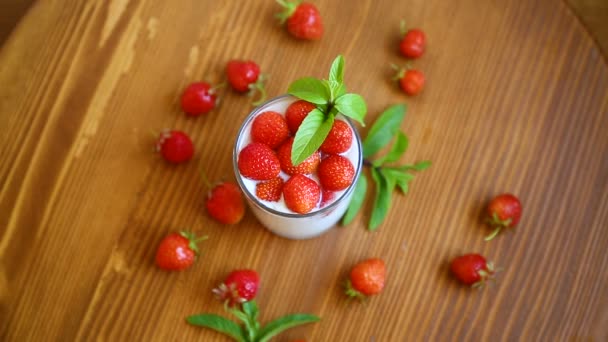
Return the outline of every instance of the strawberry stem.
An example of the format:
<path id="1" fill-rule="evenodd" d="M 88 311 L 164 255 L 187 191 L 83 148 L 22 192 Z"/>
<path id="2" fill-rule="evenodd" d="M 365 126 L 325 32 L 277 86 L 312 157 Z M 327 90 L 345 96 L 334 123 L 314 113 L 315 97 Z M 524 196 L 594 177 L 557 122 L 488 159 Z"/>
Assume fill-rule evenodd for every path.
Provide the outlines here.
<path id="1" fill-rule="evenodd" d="M 493 239 L 501 232 L 502 228 L 501 226 L 497 226 L 492 233 L 485 237 L 484 241 L 491 241 Z"/>
<path id="2" fill-rule="evenodd" d="M 402 36 L 405 36 L 408 30 L 406 24 L 406 22 L 403 18 L 400 22 L 400 32 Z"/>
<path id="3" fill-rule="evenodd" d="M 255 83 L 249 85 L 250 91 L 248 95 L 251 96 L 257 91 L 260 94 L 258 99 L 252 102 L 252 105 L 257 106 L 258 106 L 263 103 L 266 99 L 267 95 L 264 84 L 267 78 L 266 74 L 262 74 Z"/>

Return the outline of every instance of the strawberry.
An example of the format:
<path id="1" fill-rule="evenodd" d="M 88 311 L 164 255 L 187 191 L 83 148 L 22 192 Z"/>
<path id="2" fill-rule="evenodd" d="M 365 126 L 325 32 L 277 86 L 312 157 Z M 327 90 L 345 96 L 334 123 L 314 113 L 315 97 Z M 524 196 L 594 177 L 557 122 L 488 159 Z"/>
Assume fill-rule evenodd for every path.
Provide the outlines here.
<path id="1" fill-rule="evenodd" d="M 488 221 L 491 226 L 495 228 L 493 232 L 486 237 L 486 241 L 490 241 L 500 233 L 505 228 L 513 228 L 519 223 L 521 216 L 522 208 L 521 203 L 516 196 L 506 193 L 508 194 L 502 194 L 491 200 L 487 208 Z"/>
<path id="2" fill-rule="evenodd" d="M 195 235 L 187 232 L 182 232 L 178 233 L 172 233 L 166 236 L 161 242 L 158 247 L 155 259 L 156 265 L 163 270 L 174 271 L 184 270 L 190 267 L 194 262 L 199 253 L 197 245 L 198 242 L 206 239 L 207 237 L 196 238 Z"/>
<path id="3" fill-rule="evenodd" d="M 255 180 L 269 180 L 278 176 L 280 172 L 280 163 L 274 151 L 266 145 L 261 143 L 252 142 L 246 146 L 239 152 L 238 161 L 238 168 L 242 176 Z"/>
<path id="4" fill-rule="evenodd" d="M 279 201 L 281 197 L 284 183 L 283 178 L 277 177 L 270 180 L 263 182 L 257 183 L 255 191 L 256 191 L 256 197 L 262 200 L 273 202 Z"/>
<path id="5" fill-rule="evenodd" d="M 384 289 L 386 274 L 386 269 L 384 261 L 378 258 L 372 258 L 360 262 L 354 266 L 351 270 L 349 277 L 346 282 L 346 293 L 349 297 L 353 297 L 362 299 L 366 297 L 379 294 Z"/>
<path id="6" fill-rule="evenodd" d="M 400 68 L 396 66 L 392 67 L 397 70 L 397 72 L 393 79 L 397 81 L 402 91 L 411 96 L 414 96 L 418 94 L 424 89 L 425 83 L 425 75 L 420 70 L 412 69 L 408 67 L 404 68 Z"/>
<path id="7" fill-rule="evenodd" d="M 228 182 L 222 182 L 214 187 L 209 193 L 205 205 L 210 216 L 219 222 L 225 224 L 235 224 L 241 221 L 245 212 L 245 206 L 240 189 L 236 184 Z"/>
<path id="8" fill-rule="evenodd" d="M 317 151 L 310 156 L 302 162 L 296 166 L 293 165 L 291 159 L 291 155 L 294 138 L 292 137 L 282 144 L 277 151 L 277 154 L 282 170 L 286 173 L 290 175 L 301 174 L 310 174 L 316 171 L 321 159 L 320 153 Z"/>
<path id="9" fill-rule="evenodd" d="M 350 147 L 352 143 L 352 131 L 349 126 L 345 121 L 341 120 L 335 120 L 331 129 L 328 135 L 323 143 L 320 147 L 320 151 L 327 154 L 338 154 L 346 152 Z"/>
<path id="10" fill-rule="evenodd" d="M 256 271 L 248 269 L 244 269 L 242 270 L 236 270 L 230 273 L 223 282 L 217 288 L 213 289 L 213 292 L 220 301 L 225 302 L 230 306 L 234 306 L 254 299 L 257 293 L 259 286 L 259 276 Z"/>
<path id="11" fill-rule="evenodd" d="M 330 203 L 335 199 L 335 192 L 324 189 L 323 188 L 321 194 L 321 198 L 320 207 L 322 208 L 329 204 Z"/>
<path id="12" fill-rule="evenodd" d="M 282 115 L 273 111 L 266 111 L 255 117 L 252 123 L 251 130 L 251 136 L 253 141 L 268 145 L 270 148 L 275 149 L 289 137 L 289 130 L 286 121 Z"/>
<path id="13" fill-rule="evenodd" d="M 402 31 L 403 37 L 401 41 L 399 46 L 401 54 L 406 57 L 411 58 L 417 58 L 423 55 L 426 47 L 426 35 L 422 30 L 418 29 L 412 29 L 406 30 L 403 24 L 402 27 Z"/>
<path id="14" fill-rule="evenodd" d="M 331 191 L 338 191 L 346 189 L 347 187 L 351 185 L 354 178 L 355 172 L 354 166 L 352 164 L 348 159 L 340 155 L 330 155 L 323 159 L 320 164 L 318 170 L 318 174 L 321 185 L 324 189 Z"/>
<path id="15" fill-rule="evenodd" d="M 166 130 L 161 133 L 156 145 L 156 150 L 161 153 L 164 159 L 175 164 L 182 163 L 190 160 L 194 153 L 194 146 L 191 140 L 187 134 L 181 131 L 173 130 Z"/>
<path id="16" fill-rule="evenodd" d="M 453 259 L 450 265 L 451 272 L 461 283 L 475 287 L 482 287 L 488 279 L 492 279 L 493 275 L 496 271 L 492 262 L 487 262 L 485 258 L 478 254 L 465 254 L 467 255 L 460 256 Z"/>
<path id="17" fill-rule="evenodd" d="M 317 107 L 313 104 L 304 100 L 298 100 L 289 105 L 287 109 L 286 108 L 285 118 L 290 131 L 294 136 L 302 122 L 309 112 Z"/>
<path id="18" fill-rule="evenodd" d="M 260 74 L 260 68 L 255 62 L 247 60 L 232 60 L 228 62 L 226 69 L 226 73 L 229 83 L 233 89 L 240 92 L 244 92 L 249 91 L 251 95 L 256 91 L 260 91 L 260 98 L 253 103 L 255 106 L 265 101 L 266 93 L 264 85 L 265 77 Z"/>
<path id="19" fill-rule="evenodd" d="M 324 30 L 323 25 L 319 11 L 314 4 L 303 2 L 304 3 L 285 1 L 287 0 L 276 0 L 284 8 L 283 12 L 276 16 L 281 20 L 281 24 L 287 22 L 287 29 L 290 34 L 298 39 L 309 40 L 316 40 L 321 38 Z"/>
<path id="20" fill-rule="evenodd" d="M 209 112 L 215 108 L 217 97 L 216 92 L 216 88 L 212 88 L 210 84 L 205 82 L 196 82 L 189 85 L 184 91 L 181 98 L 181 109 L 187 114 L 191 116 L 198 116 Z"/>
<path id="21" fill-rule="evenodd" d="M 283 188 L 283 194 L 286 206 L 293 211 L 300 214 L 306 214 L 316 207 L 320 197 L 320 187 L 315 181 L 301 174 L 297 174 L 288 179 Z"/>

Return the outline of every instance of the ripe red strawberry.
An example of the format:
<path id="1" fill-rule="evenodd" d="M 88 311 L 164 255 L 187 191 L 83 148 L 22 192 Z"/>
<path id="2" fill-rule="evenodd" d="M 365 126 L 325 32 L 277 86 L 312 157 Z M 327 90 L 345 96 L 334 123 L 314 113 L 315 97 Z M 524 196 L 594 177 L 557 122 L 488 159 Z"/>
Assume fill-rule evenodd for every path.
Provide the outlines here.
<path id="1" fill-rule="evenodd" d="M 227 302 L 229 306 L 237 305 L 254 299 L 257 293 L 259 286 L 259 276 L 256 271 L 247 269 L 235 270 L 229 274 L 223 283 L 222 283 L 216 288 L 212 290 L 218 299 L 223 302 Z"/>
<path id="2" fill-rule="evenodd" d="M 241 176 L 255 180 L 269 180 L 278 176 L 280 172 L 280 163 L 274 151 L 266 145 L 261 143 L 252 142 L 246 146 L 239 152 L 238 161 L 238 166 Z"/>
<path id="3" fill-rule="evenodd" d="M 320 153 L 317 151 L 310 156 L 302 162 L 296 166 L 294 166 L 291 160 L 291 154 L 294 138 L 292 137 L 282 144 L 277 151 L 277 154 L 282 170 L 286 173 L 290 175 L 301 174 L 310 174 L 316 171 L 321 159 Z"/>
<path id="4" fill-rule="evenodd" d="M 186 232 L 182 232 L 178 233 L 172 233 L 166 236 L 161 242 L 158 247 L 155 260 L 157 266 L 162 269 L 172 271 L 177 271 L 186 269 L 192 265 L 199 253 L 197 245 L 198 242 L 206 239 L 206 236 L 198 238 L 193 234 Z"/>
<path id="5" fill-rule="evenodd" d="M 501 232 L 503 228 L 513 228 L 519 223 L 521 216 L 522 208 L 521 203 L 517 197 L 511 194 L 502 194 L 492 199 L 487 208 L 488 221 L 491 226 L 495 228 L 493 232 L 485 238 L 487 242 L 497 236 Z"/>
<path id="6" fill-rule="evenodd" d="M 294 136 L 302 122 L 309 112 L 317 107 L 313 104 L 304 100 L 298 100 L 289 105 L 287 109 L 286 108 L 285 118 L 290 131 Z"/>
<path id="7" fill-rule="evenodd" d="M 366 297 L 379 294 L 383 289 L 385 285 L 386 269 L 384 261 L 378 258 L 371 258 L 358 263 L 352 269 L 346 283 L 346 293 L 348 296 L 362 299 Z"/>
<path id="8" fill-rule="evenodd" d="M 491 279 L 496 270 L 492 262 L 487 262 L 485 258 L 478 254 L 465 254 L 467 255 L 460 256 L 452 260 L 450 267 L 452 273 L 459 281 L 466 285 L 470 285 L 474 287 L 482 287 L 487 280 Z"/>
<path id="9" fill-rule="evenodd" d="M 227 77 L 230 84 L 233 89 L 240 92 L 244 92 L 250 90 L 250 85 L 255 83 L 257 81 L 260 74 L 260 68 L 255 62 L 251 61 L 236 60 L 232 60 L 227 63 L 226 71 Z"/>
<path id="10" fill-rule="evenodd" d="M 164 159 L 172 163 L 178 164 L 179 163 L 185 162 L 191 159 L 194 153 L 194 146 L 191 140 L 187 134 L 181 131 L 173 130 L 172 131 L 166 130 L 161 133 L 156 145 L 156 150 L 161 153 Z"/>
<path id="11" fill-rule="evenodd" d="M 193 116 L 197 116 L 208 113 L 215 107 L 217 98 L 216 89 L 211 87 L 211 85 L 205 82 L 196 82 L 189 85 L 184 91 L 181 98 L 181 109 L 187 114 Z"/>
<path id="12" fill-rule="evenodd" d="M 256 184 L 256 197 L 262 200 L 273 202 L 279 201 L 281 197 L 284 183 L 283 178 L 277 177 L 267 181 Z"/>
<path id="13" fill-rule="evenodd" d="M 321 194 L 321 198 L 320 207 L 322 208 L 324 207 L 333 201 L 335 197 L 335 192 L 324 189 L 323 188 Z"/>
<path id="14" fill-rule="evenodd" d="M 284 7 L 284 11 L 276 16 L 281 20 L 282 25 L 286 20 L 287 24 L 287 29 L 290 34 L 298 39 L 311 40 L 316 40 L 322 37 L 324 29 L 320 14 L 315 5 L 305 2 L 301 3 L 297 2 L 291 2 L 287 0 L 278 0 L 276 1 Z"/>
<path id="15" fill-rule="evenodd" d="M 420 71 L 415 69 L 403 68 L 393 67 L 397 69 L 397 73 L 394 78 L 394 79 L 398 81 L 400 87 L 407 95 L 414 96 L 418 94 L 424 89 L 425 83 L 425 78 L 424 74 Z"/>
<path id="16" fill-rule="evenodd" d="M 423 55 L 426 47 L 426 37 L 423 31 L 419 29 L 411 29 L 401 33 L 405 34 L 400 44 L 400 51 L 403 56 L 410 58 L 417 58 Z M 404 27 L 402 27 L 402 31 L 405 31 Z"/>
<path id="17" fill-rule="evenodd" d="M 350 147 L 352 143 L 352 131 L 349 126 L 345 121 L 341 120 L 335 120 L 333 125 L 328 135 L 323 143 L 320 147 L 321 151 L 328 154 L 338 154 L 346 152 Z"/>
<path id="18" fill-rule="evenodd" d="M 331 191 L 338 191 L 346 189 L 347 187 L 351 185 L 354 178 L 355 172 L 354 166 L 352 164 L 348 159 L 340 155 L 330 155 L 323 159 L 320 164 L 318 170 L 318 174 L 321 185 L 324 189 Z"/>
<path id="19" fill-rule="evenodd" d="M 245 206 L 240 189 L 236 184 L 228 182 L 222 182 L 214 187 L 209 193 L 205 205 L 210 216 L 219 222 L 225 224 L 235 224 L 241 221 L 245 212 Z"/>
<path id="20" fill-rule="evenodd" d="M 270 148 L 275 149 L 289 137 L 289 130 L 284 117 L 279 113 L 272 111 L 267 111 L 256 116 L 252 123 L 251 130 L 251 136 L 253 141 L 268 145 Z"/>
<path id="21" fill-rule="evenodd" d="M 283 194 L 286 206 L 293 211 L 300 214 L 306 214 L 316 207 L 320 197 L 320 187 L 315 181 L 301 174 L 297 174 L 288 179 L 283 188 Z"/>

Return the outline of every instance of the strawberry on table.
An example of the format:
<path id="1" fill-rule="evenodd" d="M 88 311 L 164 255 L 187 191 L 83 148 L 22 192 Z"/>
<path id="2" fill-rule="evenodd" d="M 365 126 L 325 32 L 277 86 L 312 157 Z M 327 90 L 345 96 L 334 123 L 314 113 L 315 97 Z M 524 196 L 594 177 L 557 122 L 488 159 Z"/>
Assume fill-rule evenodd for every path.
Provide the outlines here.
<path id="1" fill-rule="evenodd" d="M 319 165 L 318 174 L 321 185 L 324 189 L 331 191 L 338 191 L 346 189 L 347 187 L 351 185 L 355 175 L 355 169 L 351 162 L 346 158 L 340 155 L 330 155 L 323 159 Z"/>
<path id="2" fill-rule="evenodd" d="M 407 29 L 404 22 L 402 20 L 401 27 L 401 32 L 403 36 L 399 46 L 401 54 L 406 57 L 411 58 L 418 58 L 424 54 L 426 47 L 426 35 L 422 30 L 418 29 Z"/>
<path id="3" fill-rule="evenodd" d="M 490 235 L 486 237 L 486 241 L 490 241 L 500 233 L 505 228 L 514 228 L 520 221 L 522 210 L 522 206 L 520 200 L 514 195 L 507 193 L 497 196 L 492 199 L 487 208 L 488 221 L 490 225 L 494 230 Z"/>
<path id="4" fill-rule="evenodd" d="M 277 15 L 282 24 L 287 23 L 287 29 L 290 34 L 298 39 L 309 40 L 316 40 L 322 37 L 324 29 L 320 13 L 315 5 L 307 2 L 280 0 L 276 0 L 285 10 Z"/>
<path id="5" fill-rule="evenodd" d="M 289 136 L 289 130 L 285 118 L 279 113 L 272 111 L 266 111 L 255 117 L 252 123 L 251 130 L 251 136 L 253 141 L 268 145 L 271 149 L 275 149 L 285 141 Z"/>
<path id="6" fill-rule="evenodd" d="M 487 280 L 493 279 L 493 275 L 497 272 L 492 262 L 488 262 L 485 257 L 479 254 L 466 254 L 453 259 L 450 265 L 451 272 L 461 283 L 475 287 L 483 287 Z"/>
<path id="7" fill-rule="evenodd" d="M 230 273 L 223 282 L 217 288 L 213 289 L 213 292 L 220 301 L 227 302 L 229 306 L 234 306 L 254 299 L 257 293 L 259 286 L 259 274 L 254 270 L 245 269 L 241 270 L 236 270 Z"/>
<path id="8" fill-rule="evenodd" d="M 352 143 L 352 136 L 353 134 L 351 129 L 345 121 L 336 119 L 328 135 L 323 143 L 320 147 L 320 151 L 327 154 L 338 154 L 346 152 L 350 147 Z"/>
<path id="9" fill-rule="evenodd" d="M 260 91 L 260 98 L 254 102 L 254 106 L 264 101 L 266 96 L 266 92 L 264 86 L 264 82 L 265 78 L 260 73 L 260 67 L 255 62 L 248 60 L 232 60 L 227 63 L 226 69 L 226 73 L 229 83 L 233 89 L 239 92 L 248 92 Z"/>
<path id="10" fill-rule="evenodd" d="M 295 135 L 299 127 L 304 119 L 312 110 L 316 108 L 316 105 L 313 104 L 304 100 L 298 100 L 289 105 L 287 109 L 286 108 L 285 118 L 290 131 L 294 135 Z"/>
<path id="11" fill-rule="evenodd" d="M 238 161 L 238 168 L 242 176 L 255 180 L 269 180 L 278 176 L 280 172 L 280 164 L 275 152 L 265 144 L 253 142 L 246 146 L 239 152 Z"/>
<path id="12" fill-rule="evenodd" d="M 301 174 L 297 174 L 288 179 L 283 186 L 283 194 L 286 206 L 291 210 L 300 214 L 306 214 L 316 207 L 320 197 L 320 187 L 315 181 Z"/>
<path id="13" fill-rule="evenodd" d="M 371 258 L 360 262 L 352 268 L 346 283 L 346 293 L 348 296 L 362 299 L 371 296 L 379 294 L 383 289 L 385 285 L 386 271 L 386 267 L 384 261 L 378 258 Z"/>
<path id="14" fill-rule="evenodd" d="M 212 218 L 223 224 L 235 224 L 241 221 L 245 212 L 245 206 L 240 189 L 236 184 L 228 182 L 221 182 L 212 188 L 205 203 L 208 212 Z"/>
<path id="15" fill-rule="evenodd" d="M 156 150 L 161 153 L 162 157 L 169 162 L 176 164 L 182 163 L 190 160 L 194 153 L 194 146 L 191 140 L 187 134 L 181 131 L 175 130 L 166 130 L 161 133 L 156 145 Z"/>
<path id="16" fill-rule="evenodd" d="M 189 268 L 195 261 L 199 253 L 197 245 L 198 242 L 206 239 L 208 237 L 205 236 L 198 238 L 193 234 L 188 232 L 182 232 L 178 233 L 172 233 L 166 236 L 159 244 L 155 258 L 156 265 L 163 270 L 174 271 L 179 271 Z"/>
<path id="17" fill-rule="evenodd" d="M 212 87 L 209 83 L 203 82 L 196 82 L 190 84 L 184 91 L 181 97 L 181 109 L 187 114 L 191 116 L 197 116 L 208 113 L 215 108 L 217 97 L 216 93 L 217 89 Z"/>
<path id="18" fill-rule="evenodd" d="M 291 159 L 291 155 L 294 138 L 292 136 L 284 143 L 278 148 L 277 153 L 282 170 L 286 173 L 290 175 L 301 174 L 311 174 L 315 172 L 321 160 L 320 152 L 316 151 L 310 156 L 302 162 L 296 166 L 294 166 Z"/>
<path id="19" fill-rule="evenodd" d="M 414 96 L 418 94 L 424 89 L 425 83 L 425 76 L 423 72 L 419 70 L 410 68 L 409 67 L 403 68 L 394 67 L 398 71 L 394 77 L 394 78 L 398 83 L 403 92 L 411 96 Z"/>

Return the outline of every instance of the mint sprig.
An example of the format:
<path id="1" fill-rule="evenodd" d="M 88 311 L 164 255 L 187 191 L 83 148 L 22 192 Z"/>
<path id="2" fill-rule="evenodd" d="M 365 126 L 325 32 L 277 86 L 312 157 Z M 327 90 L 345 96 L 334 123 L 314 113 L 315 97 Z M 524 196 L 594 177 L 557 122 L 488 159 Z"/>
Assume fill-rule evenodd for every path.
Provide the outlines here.
<path id="1" fill-rule="evenodd" d="M 371 127 L 367 136 L 363 143 L 363 149 L 364 165 L 371 168 L 371 177 L 375 184 L 375 193 L 372 211 L 368 225 L 368 230 L 375 231 L 383 221 L 390 210 L 393 191 L 398 188 L 403 194 L 407 194 L 409 190 L 409 184 L 414 178 L 413 171 L 422 171 L 431 166 L 431 161 L 422 161 L 414 164 L 392 165 L 401 159 L 409 145 L 409 140 L 406 134 L 399 130 L 405 116 L 407 106 L 399 104 L 391 106 L 381 114 Z M 361 209 L 367 190 L 367 180 L 363 173 L 357 181 L 351 202 L 342 221 L 343 226 L 350 223 Z M 386 154 L 375 159 L 369 159 L 393 141 L 390 148 Z"/>
<path id="2" fill-rule="evenodd" d="M 239 342 L 267 342 L 273 337 L 290 328 L 300 325 L 317 322 L 321 319 L 315 315 L 307 314 L 292 314 L 281 317 L 270 322 L 262 327 L 258 320 L 259 310 L 256 302 L 253 300 L 244 303 L 238 308 L 230 308 L 225 304 L 225 310 L 243 322 L 244 325 L 240 325 L 233 321 L 221 316 L 213 314 L 198 314 L 187 317 L 186 321 L 190 324 L 211 329 L 229 336 Z"/>
<path id="3" fill-rule="evenodd" d="M 358 94 L 347 93 L 346 87 L 344 83 L 344 58 L 340 54 L 332 63 L 327 80 L 307 77 L 296 80 L 288 87 L 288 93 L 298 98 L 317 105 L 317 109 L 312 111 L 304 120 L 296 133 L 292 149 L 292 164 L 297 165 L 304 161 L 318 149 L 326 138 L 333 124 L 335 116 L 339 113 L 356 121 L 364 126 L 364 118 L 367 112 L 367 106 L 365 100 Z"/>

